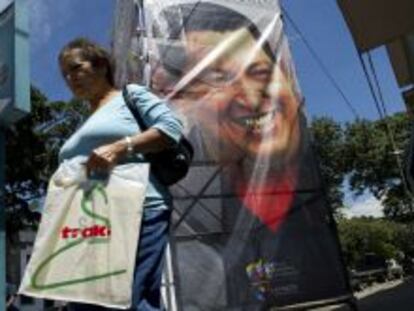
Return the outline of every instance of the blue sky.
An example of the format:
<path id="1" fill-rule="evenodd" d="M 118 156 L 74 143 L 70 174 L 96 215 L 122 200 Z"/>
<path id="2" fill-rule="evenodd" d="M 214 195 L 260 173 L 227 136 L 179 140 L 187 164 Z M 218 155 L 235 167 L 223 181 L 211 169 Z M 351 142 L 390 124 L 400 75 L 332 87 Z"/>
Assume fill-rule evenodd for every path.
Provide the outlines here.
<path id="1" fill-rule="evenodd" d="M 308 41 L 322 60 L 360 116 L 372 119 L 378 117 L 366 80 L 364 76 L 352 38 L 335 0 L 328 1 L 324 0 L 281 0 L 282 4 Z M 287 28 L 299 78 L 303 93 L 307 100 L 307 107 L 310 115 L 327 115 L 339 120 L 352 120 L 353 116 L 341 97 L 318 66 L 303 42 L 294 31 L 288 21 L 286 21 Z M 404 110 L 404 105 L 384 48 L 381 48 L 371 51 L 389 113 Z"/>
<path id="2" fill-rule="evenodd" d="M 32 11 L 31 38 L 32 55 L 31 70 L 33 83 L 43 91 L 51 100 L 68 99 L 70 95 L 61 78 L 56 62 L 58 51 L 68 40 L 78 36 L 87 36 L 109 47 L 115 0 L 31 0 Z M 377 118 L 377 113 L 358 59 L 357 53 L 347 28 L 335 0 L 280 0 L 283 6 L 322 60 L 360 116 L 372 119 Z M 299 35 L 294 30 L 286 20 L 287 31 L 302 91 L 306 99 L 308 116 L 330 116 L 337 120 L 344 121 L 352 120 L 353 116 L 346 104 L 312 57 Z M 401 111 L 405 109 L 384 49 L 373 50 L 374 61 L 389 112 Z"/>
<path id="3" fill-rule="evenodd" d="M 31 69 L 32 81 L 51 100 L 66 100 L 71 97 L 60 76 L 56 59 L 59 50 L 66 42 L 78 36 L 87 36 L 109 48 L 114 12 L 115 0 L 31 0 Z M 351 37 L 335 0 L 281 0 L 282 5 L 307 39 L 361 117 L 376 119 L 378 116 Z M 299 80 L 306 102 L 308 116 L 329 116 L 340 121 L 353 121 L 353 115 L 339 94 L 317 64 L 300 37 L 285 18 L 287 30 Z M 373 51 L 373 59 L 389 113 L 406 110 L 383 47 Z M 365 206 L 369 203 L 372 209 L 366 213 L 378 213 L 378 203 L 370 195 L 359 198 L 354 206 Z M 354 199 L 346 197 L 349 203 Z"/>
<path id="4" fill-rule="evenodd" d="M 57 59 L 58 53 L 62 46 L 70 40 L 76 37 L 81 36 L 88 37 L 108 47 L 110 41 L 115 0 L 36 0 L 30 1 L 31 11 L 31 75 L 32 83 L 39 88 L 50 100 L 66 100 L 70 98 L 70 94 L 61 77 L 57 64 Z"/>

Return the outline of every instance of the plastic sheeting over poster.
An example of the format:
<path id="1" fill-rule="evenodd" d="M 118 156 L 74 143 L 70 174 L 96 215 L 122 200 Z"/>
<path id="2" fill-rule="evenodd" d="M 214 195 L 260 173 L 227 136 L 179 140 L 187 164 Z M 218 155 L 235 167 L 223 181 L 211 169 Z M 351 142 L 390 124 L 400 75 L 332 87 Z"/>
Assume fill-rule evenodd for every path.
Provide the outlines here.
<path id="1" fill-rule="evenodd" d="M 195 161 L 187 178 L 171 189 L 175 199 L 172 251 L 177 299 L 181 310 L 268 310 L 275 306 L 283 306 L 338 297 L 349 294 L 333 222 L 321 183 L 317 162 L 312 153 L 303 107 L 303 99 L 299 89 L 277 1 L 254 0 L 194 1 L 147 0 L 143 2 L 143 11 L 134 13 L 139 32 L 132 32 L 128 42 L 128 60 L 126 72 L 129 81 L 145 80 L 157 94 L 167 98 L 185 124 L 186 133 L 196 148 Z"/>

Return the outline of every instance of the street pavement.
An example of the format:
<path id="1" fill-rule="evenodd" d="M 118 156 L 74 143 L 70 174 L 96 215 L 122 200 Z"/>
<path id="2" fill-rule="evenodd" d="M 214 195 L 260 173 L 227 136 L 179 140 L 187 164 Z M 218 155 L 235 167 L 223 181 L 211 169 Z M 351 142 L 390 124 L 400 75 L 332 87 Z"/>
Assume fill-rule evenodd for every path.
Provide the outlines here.
<path id="1" fill-rule="evenodd" d="M 394 281 L 381 284 L 377 284 L 360 292 L 355 295 L 358 302 L 358 311 L 414 311 L 414 278 L 407 278 L 402 281 Z M 329 311 L 333 310 L 338 311 L 348 311 L 351 309 L 346 306 L 333 306 L 329 307 L 325 307 L 312 310 L 315 311 Z"/>

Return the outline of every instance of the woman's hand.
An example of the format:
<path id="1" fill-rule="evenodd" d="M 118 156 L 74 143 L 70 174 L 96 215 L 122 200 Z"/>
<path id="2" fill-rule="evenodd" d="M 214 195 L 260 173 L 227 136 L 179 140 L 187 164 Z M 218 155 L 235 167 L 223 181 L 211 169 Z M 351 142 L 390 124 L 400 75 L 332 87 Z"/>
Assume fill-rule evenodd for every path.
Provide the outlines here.
<path id="1" fill-rule="evenodd" d="M 104 145 L 93 150 L 86 163 L 87 172 L 88 176 L 93 172 L 98 173 L 105 173 L 111 170 L 127 152 L 127 146 L 125 141 L 121 140 L 111 144 Z"/>
<path id="2" fill-rule="evenodd" d="M 123 157 L 127 154 L 127 143 L 125 139 L 123 139 L 113 143 L 101 146 L 93 150 L 86 163 L 88 177 L 92 173 L 101 174 L 109 172 L 119 161 Z M 170 146 L 170 141 L 168 137 L 159 130 L 155 128 L 150 128 L 143 132 L 130 137 L 134 153 L 138 150 L 143 153 L 152 152 L 158 152 Z"/>

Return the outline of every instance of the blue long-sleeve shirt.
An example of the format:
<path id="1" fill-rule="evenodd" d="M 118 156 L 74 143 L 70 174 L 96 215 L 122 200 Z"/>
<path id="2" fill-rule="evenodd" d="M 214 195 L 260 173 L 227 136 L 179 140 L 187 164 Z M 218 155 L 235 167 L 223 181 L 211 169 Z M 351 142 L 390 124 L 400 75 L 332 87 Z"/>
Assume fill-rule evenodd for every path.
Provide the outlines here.
<path id="1" fill-rule="evenodd" d="M 65 143 L 60 150 L 59 157 L 60 162 L 74 157 L 83 156 L 88 157 L 94 149 L 106 144 L 112 143 L 127 136 L 131 136 L 141 132 L 136 120 L 127 106 L 121 91 L 120 93 L 92 114 L 86 121 Z M 136 107 L 142 117 L 145 124 L 149 127 L 156 128 L 173 140 L 178 142 L 181 136 L 183 128 L 182 124 L 165 102 L 150 92 L 146 87 L 134 84 L 127 85 L 127 100 Z M 171 196 L 167 187 L 160 183 L 154 175 L 151 173 L 144 203 L 144 208 L 155 208 L 168 205 L 171 200 Z M 146 162 L 142 154 L 138 153 L 133 156 L 128 157 L 124 162 Z"/>

